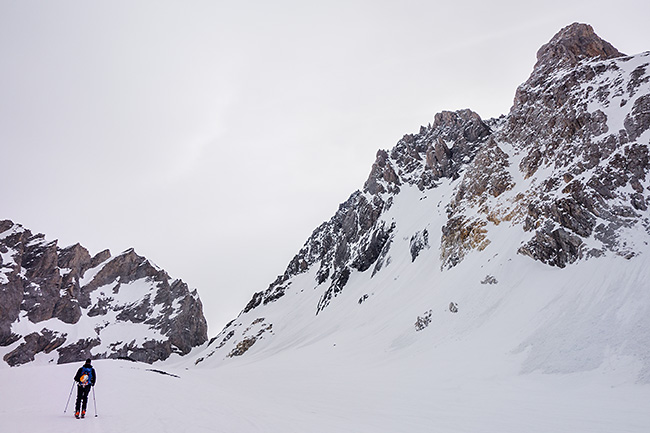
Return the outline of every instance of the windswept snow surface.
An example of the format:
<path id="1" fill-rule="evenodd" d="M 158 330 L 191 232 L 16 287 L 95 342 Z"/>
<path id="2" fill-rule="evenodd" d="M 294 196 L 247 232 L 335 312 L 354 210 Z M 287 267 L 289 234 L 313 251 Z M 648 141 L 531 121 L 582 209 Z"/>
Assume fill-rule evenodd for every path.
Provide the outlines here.
<path id="1" fill-rule="evenodd" d="M 419 357 L 357 364 L 335 350 L 314 354 L 296 365 L 294 356 L 279 356 L 267 363 L 233 364 L 215 369 L 191 370 L 165 368 L 179 378 L 146 370 L 149 366 L 121 361 L 97 361 L 96 418 L 91 392 L 87 419 L 77 421 L 73 416 L 75 392 L 71 396 L 67 413 L 63 413 L 72 384 L 72 377 L 79 365 L 47 366 L 30 365 L 1 371 L 0 428 L 3 432 L 37 432 L 41 433 L 110 432 L 130 433 L 157 432 L 291 433 L 322 432 L 378 433 L 387 432 L 468 432 L 529 433 L 567 432 L 576 433 L 647 432 L 650 425 L 650 388 L 631 384 L 626 374 L 604 375 L 602 370 L 572 375 L 504 375 L 511 366 L 506 366 L 493 377 L 465 370 L 466 365 L 424 365 Z"/>

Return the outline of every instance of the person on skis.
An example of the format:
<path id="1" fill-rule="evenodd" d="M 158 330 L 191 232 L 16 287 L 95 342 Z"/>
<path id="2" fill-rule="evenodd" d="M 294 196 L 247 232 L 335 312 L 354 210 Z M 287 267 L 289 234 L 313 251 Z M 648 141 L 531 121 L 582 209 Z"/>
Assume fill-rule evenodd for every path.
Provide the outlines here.
<path id="1" fill-rule="evenodd" d="M 91 359 L 87 359 L 82 367 L 78 369 L 74 379 L 77 384 L 77 395 L 75 409 L 75 416 L 77 419 L 85 417 L 88 397 L 91 387 L 95 385 L 96 381 L 96 373 L 91 364 Z"/>

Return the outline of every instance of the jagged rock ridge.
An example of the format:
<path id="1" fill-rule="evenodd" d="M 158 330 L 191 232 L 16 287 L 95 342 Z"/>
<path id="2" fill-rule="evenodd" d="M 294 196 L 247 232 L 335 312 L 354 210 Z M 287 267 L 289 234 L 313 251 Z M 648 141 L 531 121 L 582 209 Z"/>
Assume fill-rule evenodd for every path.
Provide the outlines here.
<path id="1" fill-rule="evenodd" d="M 417 265 L 422 249 L 439 248 L 439 260 L 428 264 L 444 271 L 459 265 L 470 254 L 482 252 L 493 241 L 492 233 L 506 225 L 522 242 L 511 253 L 523 255 L 551 266 L 563 268 L 575 262 L 612 254 L 632 259 L 639 252 L 639 245 L 650 240 L 650 219 L 647 211 L 650 127 L 650 52 L 628 57 L 597 36 L 590 25 L 575 23 L 563 29 L 538 51 L 538 60 L 529 79 L 517 89 L 511 112 L 497 119 L 482 120 L 478 114 L 468 110 L 435 114 L 433 124 L 421 127 L 419 133 L 405 135 L 391 151 L 380 150 L 362 191 L 355 191 L 333 217 L 316 229 L 282 275 L 263 292 L 256 293 L 240 315 L 219 334 L 204 358 L 231 350 L 247 337 L 247 350 L 256 342 L 240 333 L 246 324 L 268 314 L 271 303 L 280 302 L 294 283 L 293 293 L 314 291 L 318 301 L 311 305 L 316 316 L 330 306 L 354 276 L 368 272 L 372 278 L 388 266 L 397 243 L 408 242 L 409 260 Z M 399 222 L 386 217 L 395 201 L 414 189 L 420 192 L 418 201 L 449 187 L 452 194 L 440 195 L 439 205 L 444 207 L 443 223 L 436 227 L 433 216 L 427 226 L 414 228 L 407 238 L 394 238 Z M 358 300 L 360 304 L 368 299 L 368 293 Z"/>
<path id="2" fill-rule="evenodd" d="M 184 281 L 171 279 L 168 274 L 131 249 L 115 257 L 105 250 L 93 256 L 79 244 L 60 249 L 55 241 L 48 241 L 43 234 L 35 234 L 18 224 L 6 220 L 0 223 L 0 349 L 4 348 L 3 361 L 13 366 L 33 361 L 38 354 L 58 363 L 78 361 L 88 358 L 126 358 L 149 363 L 167 358 L 173 353 L 185 354 L 207 340 L 207 324 L 202 312 L 202 304 L 196 291 L 190 292 Z"/>

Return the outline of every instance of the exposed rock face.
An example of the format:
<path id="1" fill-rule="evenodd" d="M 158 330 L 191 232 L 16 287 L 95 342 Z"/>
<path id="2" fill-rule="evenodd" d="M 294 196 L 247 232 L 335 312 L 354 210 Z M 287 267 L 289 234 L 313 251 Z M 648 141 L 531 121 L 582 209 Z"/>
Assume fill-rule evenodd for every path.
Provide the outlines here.
<path id="1" fill-rule="evenodd" d="M 645 183 L 649 166 L 647 134 L 641 139 L 650 126 L 650 116 L 647 103 L 650 77 L 648 70 L 650 58 L 647 53 L 632 57 L 625 56 L 606 42 L 596 36 L 591 27 L 583 24 L 574 24 L 564 29 L 539 51 L 537 64 L 529 80 L 518 88 L 514 104 L 503 128 L 494 134 L 497 141 L 511 144 L 515 152 L 522 156 L 519 168 L 525 178 L 533 177 L 541 168 L 549 172 L 527 191 L 522 191 L 521 205 L 527 206 L 524 229 L 536 233 L 519 251 L 541 261 L 562 267 L 586 255 L 600 255 L 609 250 L 624 255 L 630 254 L 630 248 L 621 242 L 619 228 L 630 228 L 640 222 L 647 199 Z M 590 248 L 583 240 L 592 236 L 598 241 Z"/>
<path id="2" fill-rule="evenodd" d="M 508 171 L 509 165 L 508 156 L 491 137 L 467 167 L 467 171 L 462 180 L 447 208 L 448 222 L 442 229 L 441 246 L 441 261 L 443 267 L 453 267 L 461 261 L 467 252 L 474 249 L 483 250 L 490 242 L 485 228 L 490 221 L 497 224 L 503 219 L 508 219 L 508 217 L 497 215 L 499 210 L 487 205 L 487 201 L 491 198 L 499 196 L 513 187 L 512 178 Z M 476 216 L 468 216 L 465 211 L 469 208 L 479 209 Z"/>
<path id="3" fill-rule="evenodd" d="M 390 264 L 394 245 L 406 241 L 409 246 L 399 251 L 415 263 L 426 249 L 439 248 L 439 260 L 431 263 L 444 272 L 491 245 L 492 233 L 507 227 L 522 241 L 514 252 L 551 266 L 564 267 L 577 261 L 614 253 L 628 258 L 636 254 L 635 242 L 645 242 L 650 235 L 650 217 L 648 213 L 650 118 L 650 52 L 628 57 L 596 35 L 590 25 L 575 23 L 563 29 L 538 51 L 537 62 L 529 79 L 517 89 L 510 113 L 497 119 L 483 120 L 471 110 L 436 113 L 432 124 L 421 127 L 419 133 L 405 135 L 391 151 L 379 150 L 363 190 L 353 193 L 330 220 L 317 228 L 283 273 L 267 290 L 255 294 L 238 319 L 229 324 L 215 341 L 225 347 L 232 351 L 245 338 L 237 328 L 268 304 L 281 301 L 287 291 L 315 290 L 320 296 L 314 313 L 322 313 L 344 290 L 349 280 L 372 268 L 371 279 Z M 428 208 L 430 221 L 419 227 L 400 228 L 390 214 L 406 194 L 424 200 L 439 188 L 444 190 L 436 209 Z M 486 277 L 483 284 L 497 284 L 496 279 Z M 455 302 L 449 309 L 458 311 Z M 398 231 L 403 240 L 394 238 Z"/>
<path id="4" fill-rule="evenodd" d="M 425 229 L 421 232 L 417 232 L 411 237 L 410 244 L 410 250 L 412 262 L 415 261 L 421 251 L 426 248 L 427 249 L 429 248 L 428 231 L 429 230 Z"/>
<path id="5" fill-rule="evenodd" d="M 564 28 L 553 37 L 550 42 L 542 46 L 537 53 L 537 63 L 534 69 L 539 70 L 547 68 L 570 67 L 577 65 L 581 61 L 587 59 L 598 59 L 602 60 L 625 56 L 608 42 L 598 37 L 591 26 L 587 24 L 575 23 Z"/>
<path id="6" fill-rule="evenodd" d="M 28 230 L 10 221 L 0 221 L 0 348 L 7 348 L 3 360 L 13 366 L 33 361 L 37 354 L 44 354 L 59 363 L 79 361 L 88 358 L 107 358 L 126 357 L 148 363 L 167 358 L 172 353 L 186 354 L 194 347 L 207 341 L 207 324 L 203 315 L 201 302 L 196 291 L 190 292 L 186 284 L 179 280 L 172 281 L 165 272 L 131 250 L 113 258 L 107 249 L 92 257 L 85 248 L 78 244 L 62 249 L 57 246 L 57 242 L 48 242 L 42 234 L 34 235 Z"/>

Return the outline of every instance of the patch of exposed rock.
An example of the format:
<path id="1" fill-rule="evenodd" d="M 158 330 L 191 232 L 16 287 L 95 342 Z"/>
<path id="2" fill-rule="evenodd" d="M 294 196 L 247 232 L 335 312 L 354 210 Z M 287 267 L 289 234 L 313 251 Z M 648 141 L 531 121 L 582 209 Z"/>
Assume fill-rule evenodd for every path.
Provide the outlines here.
<path id="1" fill-rule="evenodd" d="M 448 222 L 442 227 L 441 244 L 441 266 L 449 268 L 459 263 L 470 250 L 483 250 L 490 243 L 486 228 L 488 222 L 499 223 L 508 216 L 497 215 L 495 206 L 488 201 L 492 198 L 496 198 L 514 186 L 512 178 L 508 170 L 510 164 L 508 156 L 497 144 L 491 137 L 480 149 L 467 168 L 453 198 L 447 206 Z M 470 218 L 465 211 L 470 208 L 478 210 Z"/>

